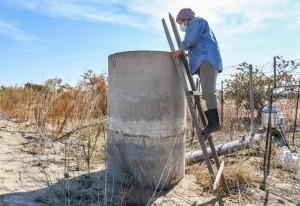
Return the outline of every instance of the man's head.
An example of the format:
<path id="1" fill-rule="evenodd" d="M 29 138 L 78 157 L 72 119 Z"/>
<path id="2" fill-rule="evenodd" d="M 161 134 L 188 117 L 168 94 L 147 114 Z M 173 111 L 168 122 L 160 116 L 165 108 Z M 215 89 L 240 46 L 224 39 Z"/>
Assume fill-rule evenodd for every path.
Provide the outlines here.
<path id="1" fill-rule="evenodd" d="M 195 15 L 194 11 L 189 8 L 184 8 L 180 10 L 176 18 L 176 22 L 180 24 L 180 22 L 184 22 L 185 20 L 189 20 L 193 18 Z"/>
<path id="2" fill-rule="evenodd" d="M 178 14 L 176 18 L 176 21 L 180 26 L 181 31 L 185 32 L 187 31 L 187 27 L 189 26 L 190 21 L 195 15 L 195 13 L 189 8 L 183 8 L 185 9 L 181 9 Z"/>

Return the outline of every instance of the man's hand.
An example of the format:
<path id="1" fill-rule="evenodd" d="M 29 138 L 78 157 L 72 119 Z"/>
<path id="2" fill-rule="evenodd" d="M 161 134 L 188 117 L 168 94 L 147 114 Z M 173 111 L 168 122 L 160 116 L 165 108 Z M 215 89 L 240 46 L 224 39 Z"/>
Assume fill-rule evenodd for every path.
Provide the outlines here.
<path id="1" fill-rule="evenodd" d="M 183 49 L 180 49 L 172 53 L 172 55 L 173 59 L 178 58 L 179 55 L 183 53 Z"/>

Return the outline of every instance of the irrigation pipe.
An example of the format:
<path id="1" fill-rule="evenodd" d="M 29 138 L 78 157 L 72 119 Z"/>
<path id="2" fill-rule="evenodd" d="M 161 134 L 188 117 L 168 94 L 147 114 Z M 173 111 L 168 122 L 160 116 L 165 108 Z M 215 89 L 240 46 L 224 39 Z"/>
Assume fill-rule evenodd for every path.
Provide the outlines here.
<path id="1" fill-rule="evenodd" d="M 272 138 L 275 142 L 278 148 L 277 157 L 277 162 L 279 166 L 297 171 L 300 171 L 300 154 L 292 153 L 286 145 L 283 135 L 276 128 L 271 131 Z M 235 141 L 215 146 L 216 152 L 217 150 L 218 155 L 221 155 L 235 151 L 245 148 L 248 148 L 253 145 L 262 142 L 265 138 L 266 132 L 259 133 L 254 136 L 244 137 L 240 140 Z M 200 150 L 189 152 L 185 153 L 185 159 L 186 165 L 188 165 L 199 162 L 205 160 L 204 153 Z M 210 158 L 212 157 L 212 153 L 210 147 L 206 149 Z"/>
<path id="2" fill-rule="evenodd" d="M 261 133 L 254 136 L 246 137 L 244 137 L 240 140 L 238 140 L 231 142 L 215 146 L 216 152 L 217 150 L 218 155 L 220 155 L 228 153 L 232 151 L 235 151 L 240 149 L 249 147 L 251 144 L 255 144 L 260 142 L 264 139 L 265 135 L 265 133 Z M 203 152 L 200 150 L 196 150 L 198 151 L 187 152 L 185 156 L 185 160 L 187 165 L 202 161 L 205 159 Z M 210 148 L 207 148 L 207 150 L 209 157 L 212 157 L 212 153 Z"/>

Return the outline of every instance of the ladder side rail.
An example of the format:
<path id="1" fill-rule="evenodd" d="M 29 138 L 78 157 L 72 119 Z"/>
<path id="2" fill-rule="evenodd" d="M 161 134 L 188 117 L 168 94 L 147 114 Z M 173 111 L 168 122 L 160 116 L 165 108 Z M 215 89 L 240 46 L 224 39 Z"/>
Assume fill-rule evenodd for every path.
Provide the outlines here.
<path id="1" fill-rule="evenodd" d="M 191 74 L 190 73 L 187 60 L 183 53 L 182 55 L 181 53 L 180 57 L 182 61 L 190 84 L 192 91 L 196 91 L 196 87 L 193 79 Z M 177 43 L 179 49 L 181 43 L 181 39 L 178 31 L 174 17 L 169 12 L 169 18 Z M 204 115 L 202 107 L 200 102 L 200 98 L 199 96 L 195 96 L 195 102 L 198 109 L 203 127 L 206 127 L 207 123 L 206 119 Z"/>
<path id="2" fill-rule="evenodd" d="M 201 133 L 200 127 L 194 111 L 193 108 L 192 100 L 189 94 L 189 93 L 186 80 L 184 77 L 182 68 L 182 64 L 181 64 L 179 59 L 174 59 L 174 62 L 176 66 L 178 74 L 180 78 L 181 84 L 185 92 L 189 109 L 194 123 L 197 134 L 199 139 L 200 145 L 204 154 L 206 163 L 213 183 L 214 183 L 215 179 L 215 177 L 213 169 L 205 146 L 203 137 Z M 171 50 L 172 52 L 176 51 L 174 46 L 168 29 L 166 24 L 165 19 L 162 19 L 162 22 L 167 39 Z M 219 205 L 223 205 L 222 197 L 218 188 L 217 193 L 217 197 L 219 204 Z"/>

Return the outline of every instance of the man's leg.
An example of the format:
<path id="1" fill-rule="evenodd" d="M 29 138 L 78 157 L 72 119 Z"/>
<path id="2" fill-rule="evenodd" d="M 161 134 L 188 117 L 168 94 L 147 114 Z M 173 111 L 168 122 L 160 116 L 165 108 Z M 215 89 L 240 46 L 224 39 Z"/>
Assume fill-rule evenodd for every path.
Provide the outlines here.
<path id="1" fill-rule="evenodd" d="M 217 76 L 219 72 L 217 69 L 212 66 L 209 62 L 206 61 L 201 64 L 200 68 L 197 72 L 200 78 L 202 91 L 203 98 L 205 99 L 206 103 L 207 111 L 205 111 L 205 115 L 206 115 L 208 121 L 208 125 L 207 126 L 202 132 L 204 135 L 209 134 L 216 131 L 221 129 L 217 107 L 216 85 Z"/>

